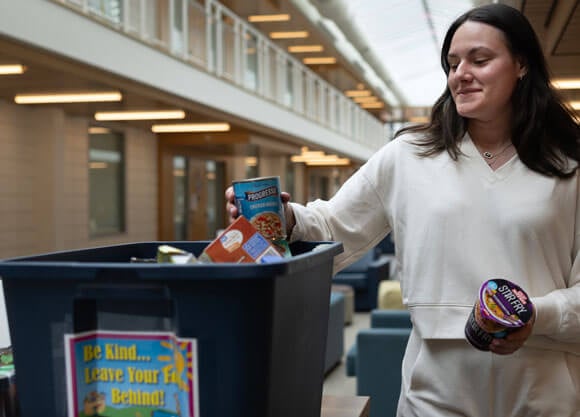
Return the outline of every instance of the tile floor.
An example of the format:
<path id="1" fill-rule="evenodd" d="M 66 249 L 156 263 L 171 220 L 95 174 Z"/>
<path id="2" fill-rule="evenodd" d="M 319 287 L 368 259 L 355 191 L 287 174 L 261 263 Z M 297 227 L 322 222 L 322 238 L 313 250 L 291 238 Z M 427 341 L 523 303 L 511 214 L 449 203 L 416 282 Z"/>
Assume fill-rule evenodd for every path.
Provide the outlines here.
<path id="1" fill-rule="evenodd" d="M 370 313 L 364 313 L 362 312 L 353 314 L 353 323 L 344 326 L 344 348 L 343 359 L 339 365 L 338 365 L 326 375 L 323 385 L 323 395 L 351 396 L 356 394 L 356 378 L 346 376 L 346 354 L 356 339 L 356 335 L 359 329 L 370 327 Z"/>

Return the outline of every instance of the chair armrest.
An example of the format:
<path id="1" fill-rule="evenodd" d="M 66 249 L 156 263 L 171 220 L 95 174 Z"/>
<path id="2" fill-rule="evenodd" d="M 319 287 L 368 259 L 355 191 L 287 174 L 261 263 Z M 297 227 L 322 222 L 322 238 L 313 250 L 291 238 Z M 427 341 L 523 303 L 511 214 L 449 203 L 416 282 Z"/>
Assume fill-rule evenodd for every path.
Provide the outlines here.
<path id="1" fill-rule="evenodd" d="M 412 323 L 410 318 L 410 314 L 408 310 L 398 310 L 380 309 L 376 309 L 371 311 L 371 315 L 370 320 L 371 328 L 412 328 Z"/>
<path id="2" fill-rule="evenodd" d="M 357 347 L 356 342 L 352 344 L 352 345 L 348 351 L 346 357 L 346 369 L 345 369 L 347 377 L 355 377 L 356 375 L 356 367 Z"/>
<path id="3" fill-rule="evenodd" d="M 402 361 L 411 330 L 407 328 L 392 328 L 390 329 L 365 329 L 360 331 L 357 336 L 356 374 L 357 378 L 357 395 L 371 396 L 370 402 L 371 416 L 395 416 L 400 390 Z"/>
<path id="4" fill-rule="evenodd" d="M 366 272 L 367 280 L 367 294 L 366 296 L 369 302 L 371 308 L 376 308 L 376 305 L 378 297 L 378 289 L 381 281 L 389 278 L 389 259 L 382 256 L 370 263 Z"/>
<path id="5" fill-rule="evenodd" d="M 381 255 L 368 264 L 368 268 L 371 269 L 375 269 L 382 270 L 386 271 L 386 275 L 383 279 L 389 279 L 390 263 L 392 259 L 389 255 Z"/>

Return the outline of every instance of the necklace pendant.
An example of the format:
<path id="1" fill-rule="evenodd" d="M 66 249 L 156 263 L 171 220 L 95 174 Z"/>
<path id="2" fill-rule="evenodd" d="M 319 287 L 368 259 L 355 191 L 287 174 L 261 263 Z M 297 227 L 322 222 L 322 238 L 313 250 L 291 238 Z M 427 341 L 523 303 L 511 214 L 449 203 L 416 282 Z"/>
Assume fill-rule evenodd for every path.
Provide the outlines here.
<path id="1" fill-rule="evenodd" d="M 490 159 L 493 158 L 493 154 L 487 151 L 486 151 L 482 154 L 486 159 Z"/>

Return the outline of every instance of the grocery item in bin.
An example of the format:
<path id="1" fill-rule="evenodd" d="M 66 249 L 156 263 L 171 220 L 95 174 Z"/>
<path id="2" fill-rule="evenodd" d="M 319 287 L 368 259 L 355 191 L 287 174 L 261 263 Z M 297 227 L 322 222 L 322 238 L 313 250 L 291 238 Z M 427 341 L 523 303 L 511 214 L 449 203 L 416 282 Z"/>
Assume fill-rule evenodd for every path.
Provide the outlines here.
<path id="1" fill-rule="evenodd" d="M 10 347 L 3 348 L 0 348 L 0 416 L 18 416 L 19 414 L 16 391 L 15 378 L 15 371 L 12 348 Z"/>
<path id="2" fill-rule="evenodd" d="M 283 257 L 272 244 L 270 240 L 265 238 L 244 216 L 240 216 L 212 242 L 207 246 L 199 257 L 199 262 L 223 262 L 246 263 L 265 263 L 281 260 Z"/>
<path id="3" fill-rule="evenodd" d="M 196 263 L 197 261 L 196 257 L 191 253 L 169 245 L 160 245 L 157 250 L 157 256 L 156 258 L 158 263 L 186 264 Z"/>
<path id="4" fill-rule="evenodd" d="M 465 334 L 468 341 L 476 348 L 483 351 L 488 351 L 490 345 L 494 338 L 503 338 L 511 331 L 524 326 L 531 318 L 533 314 L 533 305 L 527 294 L 518 286 L 512 282 L 502 279 L 493 279 L 484 282 L 480 288 L 479 294 L 465 327 Z"/>
<path id="5" fill-rule="evenodd" d="M 280 196 L 280 179 L 276 176 L 271 177 L 263 177 L 237 181 L 232 183 L 239 213 L 247 218 L 254 227 L 265 237 L 270 240 L 277 250 L 283 255 L 287 257 L 291 256 L 290 250 L 286 238 L 286 225 L 283 205 Z"/>

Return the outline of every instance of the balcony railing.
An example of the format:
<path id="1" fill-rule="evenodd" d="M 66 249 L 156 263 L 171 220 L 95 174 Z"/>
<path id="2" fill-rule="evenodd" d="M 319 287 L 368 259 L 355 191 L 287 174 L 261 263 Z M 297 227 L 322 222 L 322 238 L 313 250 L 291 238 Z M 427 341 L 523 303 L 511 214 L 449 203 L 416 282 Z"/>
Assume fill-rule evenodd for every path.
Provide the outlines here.
<path id="1" fill-rule="evenodd" d="M 101 23 L 175 57 L 197 68 L 202 69 L 332 130 L 351 140 L 371 149 L 377 149 L 385 143 L 385 126 L 379 121 L 299 61 L 272 42 L 252 26 L 215 0 L 48 0 L 67 6 Z"/>

